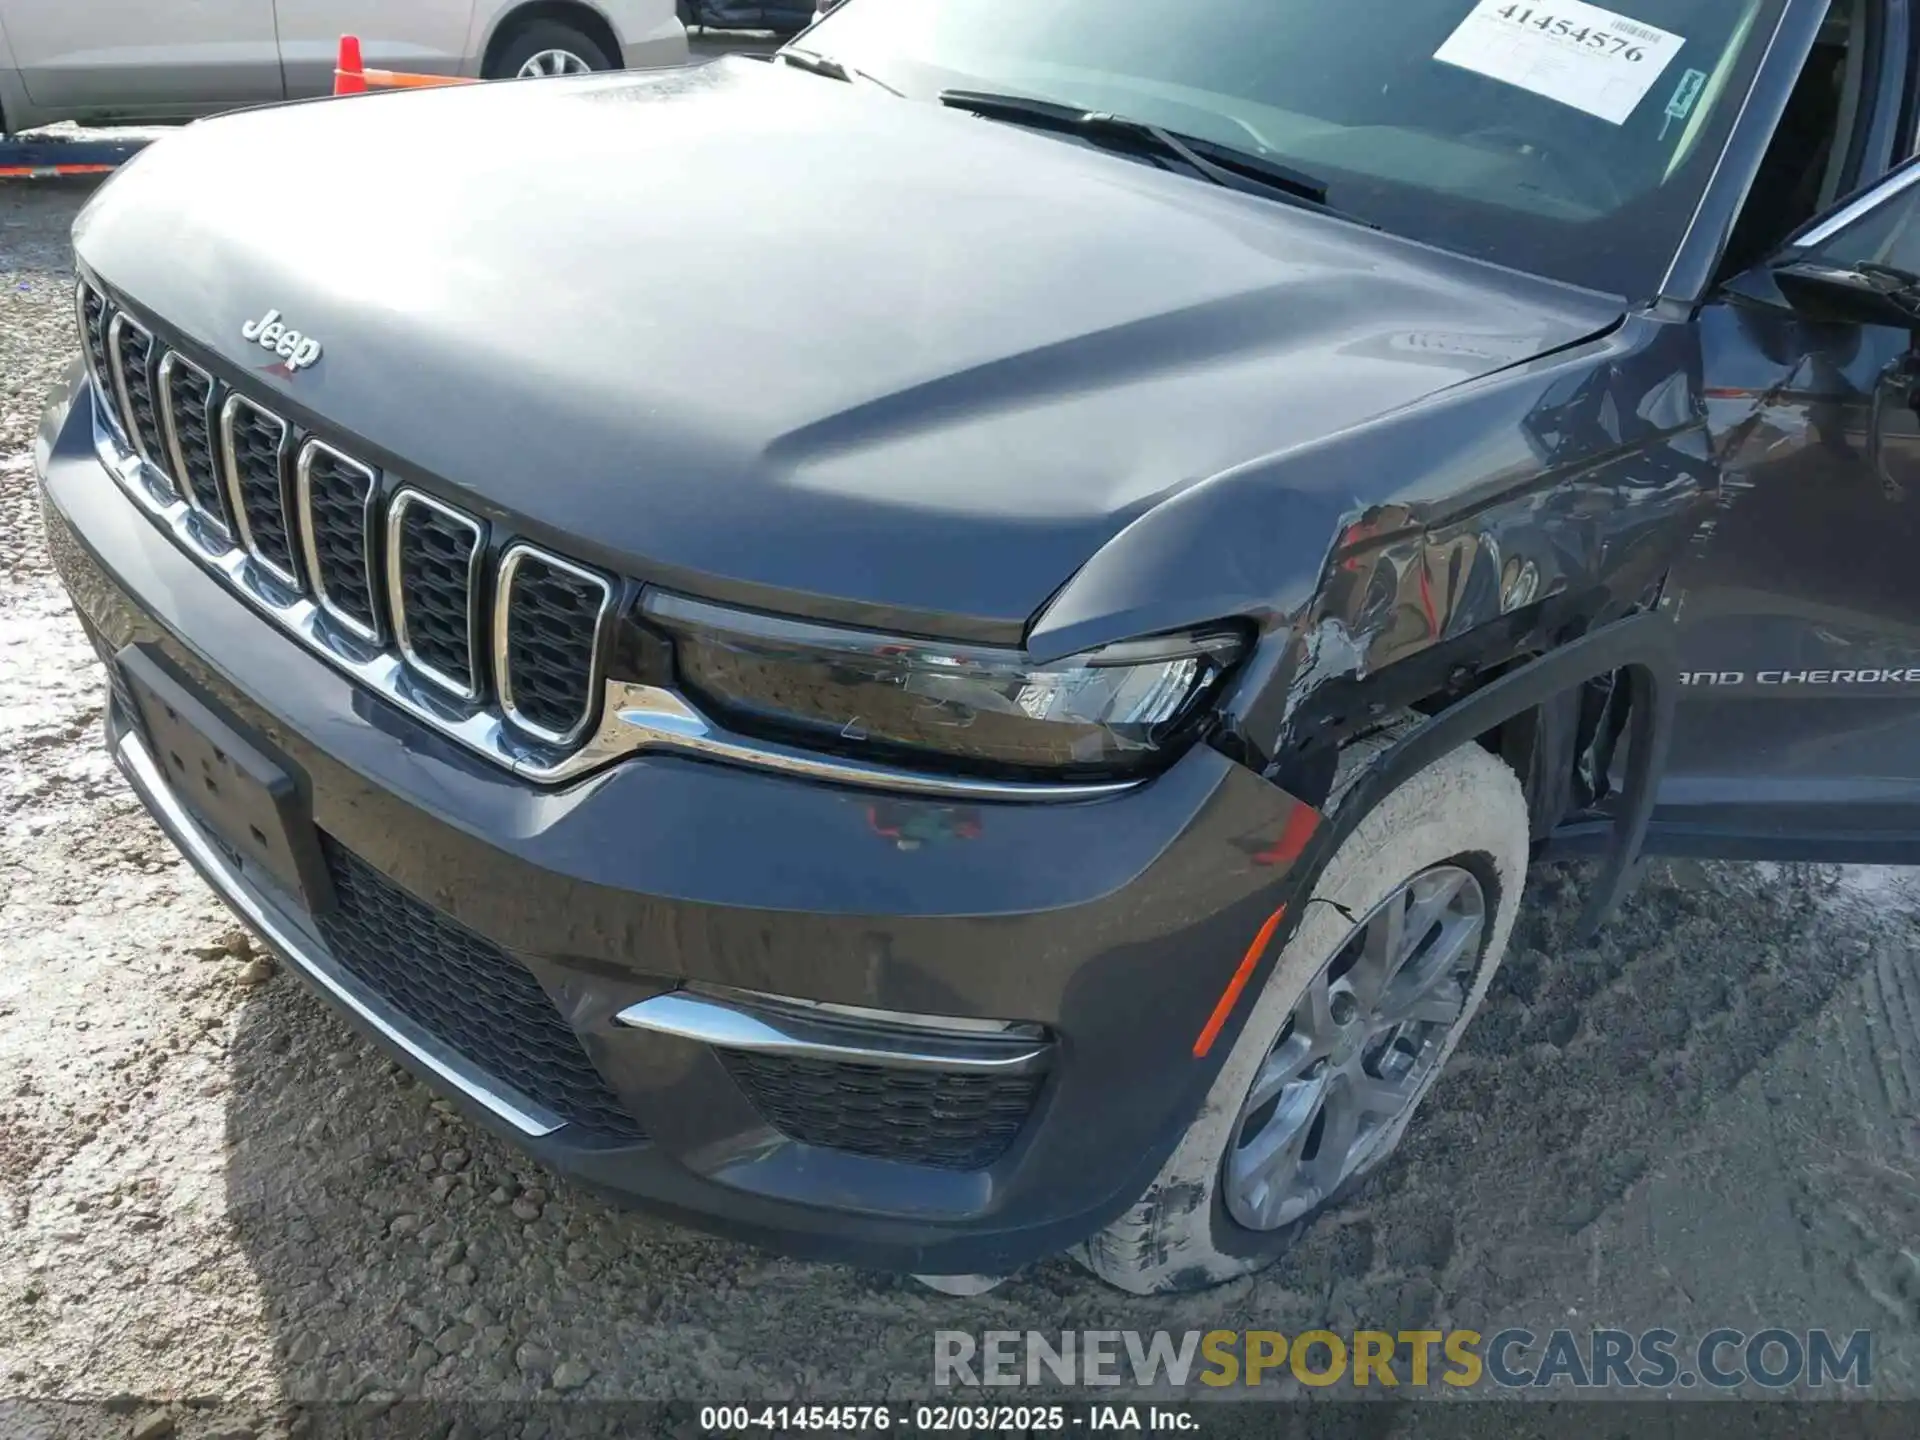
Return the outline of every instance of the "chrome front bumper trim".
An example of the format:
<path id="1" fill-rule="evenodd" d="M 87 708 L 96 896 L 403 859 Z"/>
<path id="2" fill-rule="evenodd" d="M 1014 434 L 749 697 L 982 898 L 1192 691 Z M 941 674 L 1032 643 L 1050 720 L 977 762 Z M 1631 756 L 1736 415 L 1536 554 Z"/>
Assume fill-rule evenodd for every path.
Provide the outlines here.
<path id="1" fill-rule="evenodd" d="M 200 868 L 223 898 L 278 953 L 343 1008 L 360 1018 L 427 1072 L 530 1137 L 550 1136 L 566 1124 L 560 1117 L 484 1073 L 368 994 L 331 959 L 320 940 L 252 888 L 237 872 L 179 801 L 138 735 L 129 731 L 118 740 L 115 755 L 136 791 L 176 845 Z"/>
<path id="2" fill-rule="evenodd" d="M 683 697 L 668 689 L 611 681 L 607 687 L 606 720 L 587 750 L 603 745 L 621 752 L 662 751 L 685 754 L 799 778 L 921 796 L 964 800 L 1061 802 L 1109 797 L 1135 788 L 1139 782 L 1028 784 L 931 775 L 873 765 L 736 736 L 713 724 Z"/>
<path id="3" fill-rule="evenodd" d="M 747 995 L 744 991 L 728 995 L 679 991 L 638 1002 L 615 1015 L 616 1023 L 721 1049 L 826 1062 L 989 1075 L 1018 1075 L 1046 1067 L 1050 1046 L 1034 1027 L 978 1028 L 981 1022 L 887 1012 Z"/>

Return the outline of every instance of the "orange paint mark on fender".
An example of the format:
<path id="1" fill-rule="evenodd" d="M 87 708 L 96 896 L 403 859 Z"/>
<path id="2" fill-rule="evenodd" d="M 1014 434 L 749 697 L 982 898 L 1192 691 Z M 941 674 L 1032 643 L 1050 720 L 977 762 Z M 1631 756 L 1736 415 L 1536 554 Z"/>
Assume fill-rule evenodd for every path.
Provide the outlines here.
<path id="1" fill-rule="evenodd" d="M 1290 865 L 1300 855 L 1319 824 L 1321 817 L 1318 811 L 1306 803 L 1298 803 L 1289 816 L 1280 836 L 1273 845 L 1252 855 L 1254 863 L 1264 866 L 1277 866 Z"/>
<path id="2" fill-rule="evenodd" d="M 1228 983 L 1193 1048 L 1193 1056 L 1200 1059 L 1207 1055 L 1286 913 L 1287 906 L 1283 905 L 1268 918 L 1260 930 Z"/>
<path id="3" fill-rule="evenodd" d="M 38 179 L 111 173 L 117 166 L 106 164 L 91 164 L 87 165 L 60 165 L 0 167 L 0 179 Z"/>

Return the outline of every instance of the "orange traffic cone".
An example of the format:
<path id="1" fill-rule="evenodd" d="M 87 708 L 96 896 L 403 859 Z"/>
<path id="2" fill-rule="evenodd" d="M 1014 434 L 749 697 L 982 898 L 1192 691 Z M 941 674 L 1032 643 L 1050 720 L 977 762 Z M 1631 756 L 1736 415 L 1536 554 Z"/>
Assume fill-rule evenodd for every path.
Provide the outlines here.
<path id="1" fill-rule="evenodd" d="M 405 89 L 438 87 L 481 83 L 477 78 L 423 73 L 399 72 L 382 69 L 369 69 L 364 66 L 360 39 L 352 35 L 341 35 L 335 75 L 333 95 L 365 94 L 374 89 Z"/>
<path id="2" fill-rule="evenodd" d="M 334 96 L 366 93 L 368 88 L 363 64 L 360 41 L 357 36 L 343 34 L 340 40 L 338 58 L 334 76 Z"/>

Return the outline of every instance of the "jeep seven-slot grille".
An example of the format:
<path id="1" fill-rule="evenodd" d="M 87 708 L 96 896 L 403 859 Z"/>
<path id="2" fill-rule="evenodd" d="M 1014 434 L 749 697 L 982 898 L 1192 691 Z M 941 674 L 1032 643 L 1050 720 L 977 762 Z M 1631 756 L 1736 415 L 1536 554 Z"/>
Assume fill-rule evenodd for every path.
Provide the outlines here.
<path id="1" fill-rule="evenodd" d="M 586 681 L 593 672 L 593 649 L 600 612 L 610 600 L 610 588 L 599 577 L 525 549 L 513 553 L 502 578 L 506 596 L 503 637 L 510 690 L 502 699 L 510 714 L 552 735 L 564 737 L 591 718 L 592 700 Z"/>
<path id="2" fill-rule="evenodd" d="M 286 499 L 290 430 L 286 421 L 250 401 L 237 397 L 229 402 L 223 423 L 228 461 L 245 547 L 278 577 L 289 584 L 298 584 Z"/>
<path id="3" fill-rule="evenodd" d="M 631 1141 L 644 1138 L 641 1129 L 607 1085 L 534 975 L 509 953 L 393 883 L 387 877 L 323 833 L 321 840 L 336 903 L 316 919 L 333 958 L 366 986 L 462 1056 L 588 1134 L 608 1140 Z"/>
<path id="4" fill-rule="evenodd" d="M 82 340 L 91 373 L 100 392 L 100 398 L 115 416 L 115 423 L 120 423 L 117 414 L 117 403 L 110 394 L 111 381 L 107 343 L 107 328 L 110 317 L 105 301 L 96 291 L 84 286 L 80 289 L 79 322 Z"/>
<path id="5" fill-rule="evenodd" d="M 458 693 L 477 697 L 481 682 L 475 666 L 474 563 L 482 538 L 478 522 L 410 493 L 401 499 L 393 539 L 398 551 L 396 605 L 402 633 L 402 649 L 414 663 Z"/>
<path id="6" fill-rule="evenodd" d="M 225 530 L 230 529 L 215 450 L 215 418 L 212 410 L 217 390 L 209 374 L 177 354 L 170 356 L 162 386 L 163 418 L 176 448 L 166 451 L 172 477 L 195 509 Z"/>
<path id="7" fill-rule="evenodd" d="M 311 574 L 319 597 L 362 638 L 378 638 L 379 628 L 369 544 L 373 534 L 368 523 L 378 481 L 372 469 L 317 443 L 311 443 L 301 458 L 301 484 Z"/>
<path id="8" fill-rule="evenodd" d="M 512 729 L 552 754 L 575 743 L 598 704 L 600 633 L 612 611 L 613 582 L 564 558 L 520 542 L 505 545 L 512 567 L 501 580 L 489 576 L 488 532 L 477 517 L 414 489 L 385 485 L 380 471 L 331 439 L 296 427 L 263 396 L 251 397 L 244 374 L 210 372 L 83 282 L 77 290 L 76 319 L 104 407 L 124 434 L 110 438 L 126 464 L 125 436 L 137 437 L 144 453 L 143 490 L 183 496 L 213 524 L 185 539 L 226 578 L 271 600 L 284 622 L 290 589 L 312 598 L 323 613 L 302 636 L 354 664 L 365 663 L 369 645 L 394 647 L 423 687 L 479 707 L 491 691 L 514 699 L 501 710 Z M 236 544 L 251 562 L 237 569 L 230 563 Z M 258 585 L 261 570 L 279 584 Z"/>
<path id="9" fill-rule="evenodd" d="M 154 341 L 151 335 L 133 323 L 121 323 L 110 336 L 117 376 L 125 401 L 125 413 L 122 417 L 131 437 L 150 460 L 158 462 L 163 454 L 158 410 L 153 385 Z"/>

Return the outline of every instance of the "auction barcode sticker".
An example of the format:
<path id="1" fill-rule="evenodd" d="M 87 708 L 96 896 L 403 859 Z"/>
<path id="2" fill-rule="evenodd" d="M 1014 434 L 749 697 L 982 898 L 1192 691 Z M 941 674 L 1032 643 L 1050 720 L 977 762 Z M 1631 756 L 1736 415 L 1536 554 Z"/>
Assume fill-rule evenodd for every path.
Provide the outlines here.
<path id="1" fill-rule="evenodd" d="M 1435 55 L 1436 60 L 1478 73 L 1581 110 L 1618 125 L 1628 119 L 1685 43 L 1685 38 L 1579 0 L 1547 0 L 1534 5 L 1511 0 L 1481 0 Z"/>

